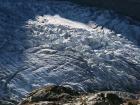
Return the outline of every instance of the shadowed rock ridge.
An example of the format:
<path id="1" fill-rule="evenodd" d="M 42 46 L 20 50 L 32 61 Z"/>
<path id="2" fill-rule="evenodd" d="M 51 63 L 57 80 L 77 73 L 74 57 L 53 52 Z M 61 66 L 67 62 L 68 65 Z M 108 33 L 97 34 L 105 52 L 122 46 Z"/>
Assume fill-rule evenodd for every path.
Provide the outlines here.
<path id="1" fill-rule="evenodd" d="M 68 1 L 76 2 L 76 3 L 88 6 L 95 6 L 103 8 L 112 9 L 119 13 L 123 14 L 124 15 L 132 17 L 132 18 L 140 21 L 140 1 L 138 0 L 65 0 Z"/>

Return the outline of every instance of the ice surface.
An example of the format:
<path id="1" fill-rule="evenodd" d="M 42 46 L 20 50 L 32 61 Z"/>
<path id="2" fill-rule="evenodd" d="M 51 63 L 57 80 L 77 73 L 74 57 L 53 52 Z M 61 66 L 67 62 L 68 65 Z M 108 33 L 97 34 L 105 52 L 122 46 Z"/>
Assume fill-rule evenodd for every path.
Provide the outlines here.
<path id="1" fill-rule="evenodd" d="M 131 21 L 124 17 L 118 15 L 111 11 L 88 7 L 83 7 L 73 4 L 69 2 L 58 2 L 50 0 L 42 1 L 19 1 L 14 0 L 14 2 L 6 0 L 8 1 L 1 1 L 0 4 L 0 97 L 5 97 L 5 95 L 15 98 L 19 99 L 29 92 L 33 89 L 43 86 L 51 84 L 61 85 L 73 87 L 75 89 L 84 91 L 99 90 L 111 90 L 136 91 L 140 91 L 140 50 L 139 46 L 140 42 L 140 25 L 135 23 L 132 19 Z"/>

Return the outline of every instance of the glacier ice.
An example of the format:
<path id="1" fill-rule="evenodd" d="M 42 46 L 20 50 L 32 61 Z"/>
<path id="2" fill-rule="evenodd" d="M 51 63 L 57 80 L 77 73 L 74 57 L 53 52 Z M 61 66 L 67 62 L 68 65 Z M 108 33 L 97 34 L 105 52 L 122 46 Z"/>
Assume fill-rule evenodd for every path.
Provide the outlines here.
<path id="1" fill-rule="evenodd" d="M 7 96 L 19 99 L 32 90 L 41 86 L 52 84 L 67 86 L 74 88 L 81 91 L 104 90 L 115 90 L 130 91 L 134 92 L 140 90 L 140 50 L 139 46 L 140 42 L 140 25 L 135 23 L 134 20 L 130 20 L 125 17 L 120 16 L 112 11 L 107 10 L 103 10 L 92 7 L 82 7 L 78 5 L 68 2 L 52 1 L 53 0 L 39 1 L 35 0 L 34 2 L 30 1 L 21 1 L 15 0 L 13 1 L 7 0 L 5 1 L 0 1 L 0 98 Z"/>

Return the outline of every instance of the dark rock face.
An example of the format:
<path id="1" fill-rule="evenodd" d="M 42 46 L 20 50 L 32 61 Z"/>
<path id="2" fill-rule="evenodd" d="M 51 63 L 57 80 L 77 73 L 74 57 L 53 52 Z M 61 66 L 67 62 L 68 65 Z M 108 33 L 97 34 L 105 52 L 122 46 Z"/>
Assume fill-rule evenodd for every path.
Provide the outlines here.
<path id="1" fill-rule="evenodd" d="M 84 5 L 101 7 L 109 9 L 112 9 L 118 12 L 127 16 L 129 16 L 133 18 L 134 19 L 140 20 L 140 10 L 139 12 L 140 8 L 140 1 L 138 0 L 68 0 L 70 1 L 78 3 Z"/>

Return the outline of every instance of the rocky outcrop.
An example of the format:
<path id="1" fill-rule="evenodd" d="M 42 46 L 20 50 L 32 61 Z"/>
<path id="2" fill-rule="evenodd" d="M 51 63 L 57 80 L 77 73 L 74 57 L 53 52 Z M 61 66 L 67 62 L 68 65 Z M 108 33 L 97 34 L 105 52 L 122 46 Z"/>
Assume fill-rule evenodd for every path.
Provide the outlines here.
<path id="1" fill-rule="evenodd" d="M 138 100 L 136 95 L 133 95 L 133 99 L 130 94 L 131 93 L 127 93 L 121 92 L 121 94 L 118 92 L 102 92 L 86 94 L 84 93 L 79 93 L 71 89 L 71 88 L 59 86 L 49 86 L 41 88 L 35 90 L 28 95 L 26 99 L 22 101 L 19 105 L 136 105 L 140 104 L 140 102 Z"/>
<path id="2" fill-rule="evenodd" d="M 48 101 L 49 103 L 53 101 L 54 102 L 65 102 L 72 99 L 73 97 L 79 95 L 79 93 L 75 91 L 70 88 L 66 87 L 58 86 L 52 85 L 54 86 L 49 86 L 37 89 L 33 91 L 28 95 L 26 99 L 21 102 L 20 105 L 27 105 L 29 103 L 34 103 L 42 101 Z"/>

